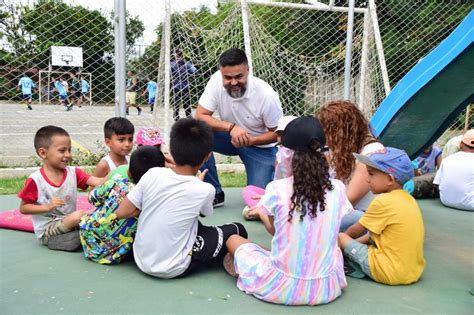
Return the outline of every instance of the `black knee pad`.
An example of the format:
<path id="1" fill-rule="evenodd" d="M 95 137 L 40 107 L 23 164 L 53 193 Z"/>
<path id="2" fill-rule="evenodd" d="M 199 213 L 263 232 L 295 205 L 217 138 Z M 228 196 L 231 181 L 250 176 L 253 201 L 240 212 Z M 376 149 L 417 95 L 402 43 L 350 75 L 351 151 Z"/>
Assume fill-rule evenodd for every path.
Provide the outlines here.
<path id="1" fill-rule="evenodd" d="M 233 224 L 238 227 L 237 234 L 242 237 L 246 239 L 248 238 L 248 234 L 245 227 L 240 223 L 236 222 L 233 223 Z"/>

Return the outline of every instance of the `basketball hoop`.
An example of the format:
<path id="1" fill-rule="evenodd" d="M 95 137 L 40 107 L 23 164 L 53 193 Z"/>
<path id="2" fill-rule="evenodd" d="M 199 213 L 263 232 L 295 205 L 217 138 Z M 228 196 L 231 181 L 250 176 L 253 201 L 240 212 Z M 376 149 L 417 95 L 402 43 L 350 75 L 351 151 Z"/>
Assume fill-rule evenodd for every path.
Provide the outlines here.
<path id="1" fill-rule="evenodd" d="M 73 56 L 71 55 L 62 55 L 61 58 L 61 60 L 65 62 L 67 66 L 68 64 L 69 66 L 69 63 L 73 61 Z"/>

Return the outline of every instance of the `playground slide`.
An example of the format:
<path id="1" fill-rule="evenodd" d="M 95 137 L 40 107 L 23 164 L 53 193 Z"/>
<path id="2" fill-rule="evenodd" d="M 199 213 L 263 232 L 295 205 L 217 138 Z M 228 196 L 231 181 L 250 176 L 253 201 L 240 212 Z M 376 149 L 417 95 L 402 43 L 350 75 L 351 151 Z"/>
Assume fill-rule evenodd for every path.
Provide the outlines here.
<path id="1" fill-rule="evenodd" d="M 371 125 L 375 132 L 384 145 L 404 149 L 412 159 L 417 157 L 423 148 L 433 143 L 453 122 L 467 105 L 474 102 L 474 9 L 467 16 L 454 31 L 423 59 L 418 62 L 398 83 L 381 104 L 371 120 Z"/>

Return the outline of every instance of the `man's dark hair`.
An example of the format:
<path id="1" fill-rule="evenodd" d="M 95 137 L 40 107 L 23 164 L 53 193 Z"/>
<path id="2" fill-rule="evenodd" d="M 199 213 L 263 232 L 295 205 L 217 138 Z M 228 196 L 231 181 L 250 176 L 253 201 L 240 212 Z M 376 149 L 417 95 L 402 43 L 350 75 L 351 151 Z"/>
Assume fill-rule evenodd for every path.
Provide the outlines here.
<path id="1" fill-rule="evenodd" d="M 120 135 L 130 134 L 134 134 L 134 126 L 128 119 L 121 117 L 114 117 L 107 120 L 104 125 L 104 137 L 110 140 L 113 134 Z"/>
<path id="2" fill-rule="evenodd" d="M 46 125 L 48 126 L 41 127 L 36 133 L 34 139 L 34 146 L 37 153 L 38 153 L 39 149 L 42 148 L 49 148 L 53 136 L 65 136 L 69 137 L 69 135 L 67 131 L 60 127 L 55 126 L 51 125 Z"/>
<path id="3" fill-rule="evenodd" d="M 134 183 L 138 183 L 142 176 L 150 169 L 154 167 L 165 167 L 165 159 L 163 154 L 160 149 L 154 146 L 140 146 L 133 152 L 130 158 L 130 162 L 129 167 L 131 178 Z"/>
<path id="4" fill-rule="evenodd" d="M 232 48 L 227 50 L 223 53 L 221 55 L 219 58 L 219 64 L 221 67 L 230 66 L 234 66 L 242 64 L 248 65 L 248 60 L 246 55 L 244 51 L 240 49 L 236 48 Z"/>
<path id="5" fill-rule="evenodd" d="M 185 118 L 177 121 L 172 127 L 170 137 L 170 152 L 177 165 L 181 165 L 200 166 L 206 157 L 213 149 L 213 132 L 210 126 L 204 122 L 191 118 Z"/>

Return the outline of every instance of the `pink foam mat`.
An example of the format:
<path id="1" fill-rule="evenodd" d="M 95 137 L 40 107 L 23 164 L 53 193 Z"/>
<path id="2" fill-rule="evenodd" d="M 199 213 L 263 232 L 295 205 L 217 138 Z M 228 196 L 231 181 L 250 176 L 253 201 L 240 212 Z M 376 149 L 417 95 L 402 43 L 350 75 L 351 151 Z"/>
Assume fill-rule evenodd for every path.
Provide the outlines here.
<path id="1" fill-rule="evenodd" d="M 10 211 L 0 212 L 0 228 L 17 230 L 21 231 L 30 232 L 34 233 L 33 223 L 32 225 L 31 215 L 25 215 L 20 212 L 18 208 Z M 88 201 L 88 195 L 81 195 L 77 197 L 77 209 L 88 211 L 92 211 L 94 208 Z"/>

